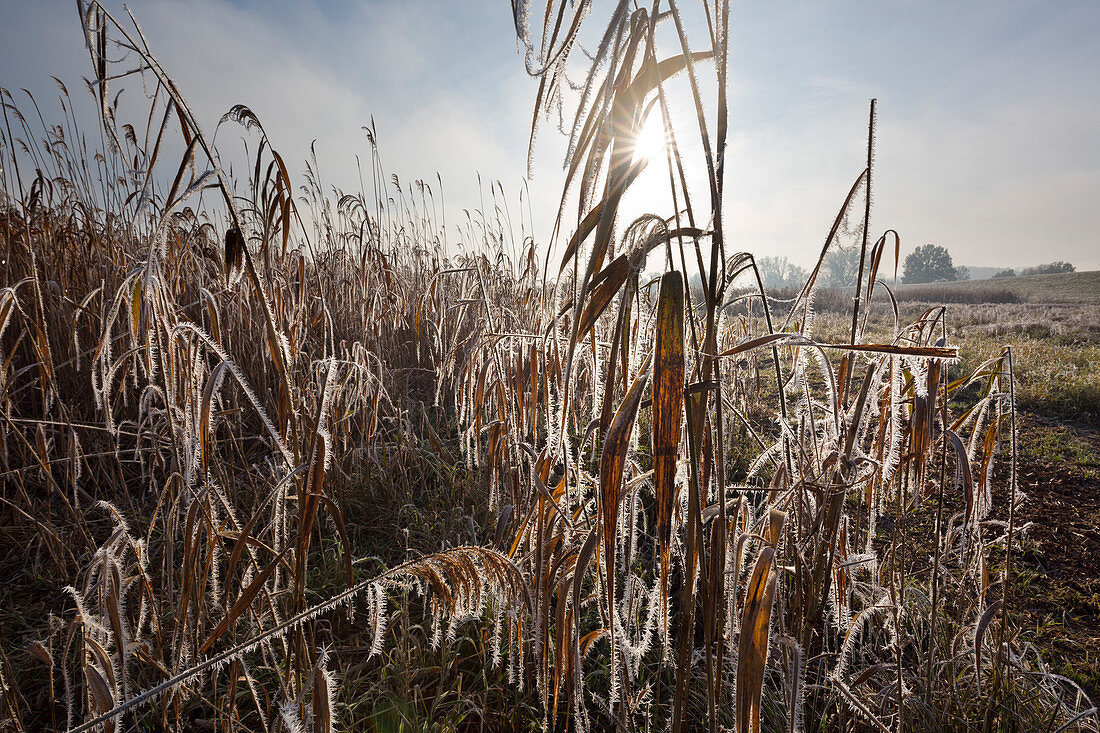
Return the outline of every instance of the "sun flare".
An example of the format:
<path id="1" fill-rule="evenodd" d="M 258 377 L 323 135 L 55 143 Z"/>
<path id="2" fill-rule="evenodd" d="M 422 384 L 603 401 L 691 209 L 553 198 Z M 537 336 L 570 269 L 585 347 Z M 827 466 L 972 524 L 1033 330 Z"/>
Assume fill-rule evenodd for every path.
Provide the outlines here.
<path id="1" fill-rule="evenodd" d="M 644 160 L 651 162 L 664 156 L 666 148 L 666 139 L 664 126 L 660 114 L 650 114 L 643 124 L 634 144 L 633 161 Z"/>

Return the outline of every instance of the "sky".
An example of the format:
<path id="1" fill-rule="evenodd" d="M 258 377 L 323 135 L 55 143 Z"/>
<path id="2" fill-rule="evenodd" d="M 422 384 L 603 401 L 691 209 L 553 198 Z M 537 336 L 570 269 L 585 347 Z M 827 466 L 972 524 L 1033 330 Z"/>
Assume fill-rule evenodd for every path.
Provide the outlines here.
<path id="1" fill-rule="evenodd" d="M 878 104 L 872 235 L 891 227 L 900 233 L 903 254 L 928 241 L 948 248 L 957 264 L 1016 268 L 1066 259 L 1082 270 L 1100 269 L 1100 6 L 1092 0 L 966 2 L 921 0 L 733 2 L 726 224 L 730 247 L 812 264 L 849 186 L 864 166 L 867 104 L 875 96 Z M 525 182 L 529 125 L 537 82 L 526 75 L 507 0 L 335 0 L 134 0 L 128 4 L 165 68 L 175 79 L 208 133 L 233 103 L 251 106 L 294 171 L 302 171 L 313 140 L 325 181 L 347 189 L 359 188 L 354 156 L 370 151 L 361 127 L 375 118 L 384 166 L 404 180 L 443 178 L 449 221 L 482 203 L 477 181 L 499 180 L 515 206 Z M 0 87 L 32 90 L 48 119 L 56 111 L 54 75 L 75 91 L 90 68 L 73 0 L 0 0 Z M 561 190 L 563 141 L 550 124 L 537 137 L 529 192 L 536 239 L 547 240 Z M 124 17 L 122 2 L 104 4 Z"/>

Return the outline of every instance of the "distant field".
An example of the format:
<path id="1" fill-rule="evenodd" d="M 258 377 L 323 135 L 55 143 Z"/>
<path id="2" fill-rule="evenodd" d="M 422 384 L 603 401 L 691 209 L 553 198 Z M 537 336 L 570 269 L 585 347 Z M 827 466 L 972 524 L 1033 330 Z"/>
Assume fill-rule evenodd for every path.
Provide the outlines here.
<path id="1" fill-rule="evenodd" d="M 947 283 L 900 285 L 894 289 L 899 299 L 941 302 L 1021 302 L 1056 303 L 1083 302 L 1100 303 L 1100 270 L 1059 274 L 1036 275 L 990 280 L 975 280 Z"/>

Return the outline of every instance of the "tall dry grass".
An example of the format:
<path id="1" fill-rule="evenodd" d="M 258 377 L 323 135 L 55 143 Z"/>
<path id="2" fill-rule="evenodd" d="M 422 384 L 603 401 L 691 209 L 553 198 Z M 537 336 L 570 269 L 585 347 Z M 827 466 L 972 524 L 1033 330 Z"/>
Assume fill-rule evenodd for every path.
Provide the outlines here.
<path id="1" fill-rule="evenodd" d="M 679 5 L 617 3 L 588 41 L 594 8 L 550 0 L 533 30 L 525 2 L 512 3 L 529 70 L 539 81 L 534 120 L 574 103 L 558 232 L 570 231 L 558 273 L 542 266 L 534 240 L 515 236 L 500 211 L 467 221 L 459 255 L 435 215 L 442 185 L 402 185 L 383 170 L 371 128 L 370 191 L 328 193 L 312 160 L 301 197 L 257 117 L 235 106 L 221 124 L 245 126 L 252 144 L 237 180 L 131 19 L 121 23 L 97 3 L 80 3 L 105 135 L 101 154 L 89 153 L 75 120 L 37 128 L 5 92 L 2 158 L 4 290 L 0 291 L 5 535 L 31 561 L 70 581 L 69 599 L 32 647 L 40 707 L 32 709 L 4 658 L 3 708 L 11 726 L 75 730 L 194 725 L 197 713 L 218 729 L 318 730 L 363 724 L 338 718 L 339 652 L 325 644 L 364 636 L 371 656 L 387 649 L 393 604 L 421 596 L 433 646 L 456 644 L 467 619 L 483 620 L 486 662 L 538 697 L 545 727 L 570 729 L 903 730 L 1096 730 L 1093 705 L 1072 682 L 1047 671 L 1009 617 L 1013 554 L 1027 528 L 1017 516 L 1013 351 L 1008 346 L 968 374 L 953 373 L 943 308 L 895 324 L 889 339 L 863 339 L 871 298 L 883 292 L 897 233 L 870 236 L 874 107 L 868 131 L 868 156 L 821 248 L 860 247 L 849 337 L 827 342 L 814 337 L 818 267 L 779 312 L 764 292 L 752 255 L 727 252 L 723 228 L 730 8 L 723 2 L 701 4 L 703 50 L 693 50 Z M 372 574 L 362 570 L 335 484 L 356 483 L 391 498 L 437 476 L 440 458 L 463 460 L 497 516 L 492 543 L 442 548 Z M 620 203 L 645 166 L 666 166 L 674 211 L 622 222 Z M 144 127 L 121 123 L 111 90 L 140 76 L 149 94 Z M 669 143 L 664 161 L 635 159 L 632 146 L 649 115 L 660 115 Z M 697 197 L 679 143 L 697 136 L 707 185 Z M 695 112 L 690 129 L 676 128 L 667 91 L 685 84 Z M 319 588 L 329 558 L 338 560 L 339 588 Z M 662 278 L 642 278 L 651 255 L 664 261 Z M 745 271 L 759 286 L 746 295 L 732 284 Z M 1007 486 L 994 485 L 994 463 L 1010 465 Z M 459 456 L 441 431 L 458 433 Z M 962 411 L 952 400 L 977 393 Z"/>

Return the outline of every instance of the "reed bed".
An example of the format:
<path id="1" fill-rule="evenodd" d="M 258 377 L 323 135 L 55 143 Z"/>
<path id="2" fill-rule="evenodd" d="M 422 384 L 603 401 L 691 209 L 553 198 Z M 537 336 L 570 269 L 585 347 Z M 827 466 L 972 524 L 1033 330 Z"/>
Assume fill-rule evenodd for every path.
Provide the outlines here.
<path id="1" fill-rule="evenodd" d="M 860 249 L 843 338 L 815 336 L 818 264 L 801 290 L 769 299 L 750 254 L 726 252 L 723 221 L 729 3 L 703 3 L 703 50 L 694 50 L 678 5 L 619 3 L 599 19 L 588 3 L 549 3 L 537 13 L 515 1 L 516 29 L 538 87 L 533 120 L 561 113 L 570 142 L 557 228 L 564 256 L 551 265 L 531 237 L 515 234 L 502 195 L 460 227 L 462 245 L 447 239 L 440 182 L 403 184 L 382 168 L 373 129 L 364 191 L 328 190 L 312 161 L 300 190 L 256 115 L 237 105 L 220 122 L 245 128 L 244 164 L 207 138 L 132 17 L 118 20 L 97 3 L 79 3 L 102 120 L 102 145 L 92 154 L 74 117 L 55 127 L 35 121 L 4 91 L 0 406 L 6 551 L 68 582 L 68 600 L 26 650 L 38 667 L 0 663 L 7 726 L 72 731 L 188 727 L 200 717 L 214 729 L 328 730 L 365 724 L 337 705 L 342 659 L 332 643 L 355 636 L 375 657 L 397 643 L 394 619 L 416 605 L 435 649 L 475 638 L 481 662 L 536 699 L 543 728 L 572 730 L 1097 730 L 1094 705 L 1074 683 L 1047 670 L 1009 615 L 1013 556 L 1029 528 L 1018 516 L 1013 348 L 1007 346 L 964 374 L 956 368 L 944 308 L 931 308 L 905 323 L 885 281 L 899 247 L 898 233 L 870 234 L 875 109 L 869 119 L 867 157 L 820 251 Z M 478 482 L 495 520 L 483 543 L 442 548 L 369 573 L 344 516 L 348 486 L 388 501 L 445 477 L 456 461 Z M 675 211 L 620 221 L 620 202 L 643 168 L 665 165 Z M 659 116 L 668 140 L 664 161 L 634 157 L 633 145 L 650 114 Z M 141 79 L 149 99 L 139 125 L 121 122 L 114 87 Z M 697 136 L 706 194 L 691 191 L 679 141 Z M 869 301 L 894 303 L 888 337 L 865 338 Z M 694 126 L 676 127 L 666 90 L 686 84 Z M 643 276 L 653 258 L 663 262 L 660 278 Z M 734 289 L 743 274 L 757 287 Z"/>

